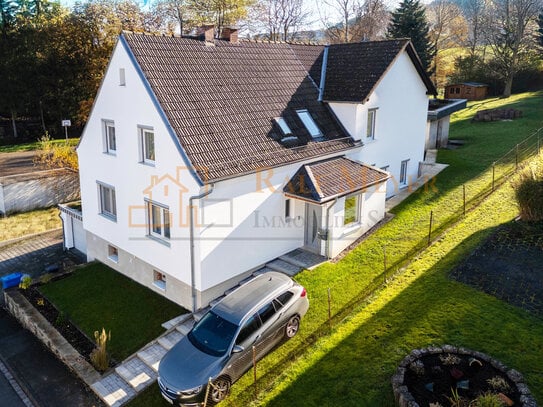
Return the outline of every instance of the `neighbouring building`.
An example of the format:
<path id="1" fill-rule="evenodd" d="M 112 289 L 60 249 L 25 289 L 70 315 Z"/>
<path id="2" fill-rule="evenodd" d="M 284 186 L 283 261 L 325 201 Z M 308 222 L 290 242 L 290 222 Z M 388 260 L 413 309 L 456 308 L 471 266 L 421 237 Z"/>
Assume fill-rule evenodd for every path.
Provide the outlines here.
<path id="1" fill-rule="evenodd" d="M 82 203 L 82 222 L 86 237 L 86 252 L 89 260 L 96 259 L 190 309 L 199 309 L 273 258 L 299 248 L 327 257 L 335 257 L 385 216 L 385 199 L 417 180 L 425 149 L 429 94 L 437 94 L 409 40 L 390 40 L 325 46 L 239 41 L 234 30 L 225 30 L 226 38 L 214 40 L 212 28 L 197 39 L 124 33 L 119 37 L 78 148 Z"/>
<path id="2" fill-rule="evenodd" d="M 449 138 L 450 116 L 454 113 L 467 107 L 467 100 L 463 99 L 430 99 L 429 102 L 427 122 L 426 150 L 443 148 L 447 147 Z"/>

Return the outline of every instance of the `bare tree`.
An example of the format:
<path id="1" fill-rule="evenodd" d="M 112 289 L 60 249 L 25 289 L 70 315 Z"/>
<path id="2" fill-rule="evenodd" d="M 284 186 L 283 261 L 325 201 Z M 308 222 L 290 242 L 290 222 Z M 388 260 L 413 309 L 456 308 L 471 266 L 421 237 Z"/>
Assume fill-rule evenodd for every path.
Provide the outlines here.
<path id="1" fill-rule="evenodd" d="M 486 5 L 485 0 L 466 0 L 463 4 L 463 13 L 468 25 L 468 35 L 466 40 L 466 44 L 470 51 L 470 56 L 473 58 L 476 54 L 477 46 L 481 45 L 483 39 L 482 32 L 483 21 Z"/>
<path id="2" fill-rule="evenodd" d="M 324 9 L 318 8 L 320 18 L 325 28 L 327 35 L 332 42 L 342 42 L 346 43 L 350 42 L 357 36 L 355 31 L 359 28 L 354 24 L 362 13 L 362 5 L 360 0 L 322 0 L 322 3 L 327 7 Z M 336 14 L 335 16 L 331 16 L 326 13 L 326 9 L 333 10 Z"/>
<path id="3" fill-rule="evenodd" d="M 359 40 L 376 40 L 385 37 L 386 32 L 390 19 L 390 13 L 386 5 L 383 0 L 365 0 L 365 1 L 361 8 L 356 22 L 357 28 L 356 33 L 360 36 Z"/>
<path id="4" fill-rule="evenodd" d="M 537 29 L 537 17 L 542 5 L 541 0 L 490 0 L 488 11 L 485 18 L 485 37 L 493 52 L 494 60 L 499 68 L 498 74 L 504 79 L 504 89 L 503 96 L 507 97 L 511 95 L 513 79 L 519 68 L 535 47 L 535 33 Z"/>
<path id="5" fill-rule="evenodd" d="M 288 41 L 295 38 L 300 28 L 307 23 L 309 15 L 304 6 L 304 0 L 261 0 L 251 8 L 250 15 L 253 19 L 260 23 L 256 25 L 268 33 L 265 37 L 273 41 Z"/>

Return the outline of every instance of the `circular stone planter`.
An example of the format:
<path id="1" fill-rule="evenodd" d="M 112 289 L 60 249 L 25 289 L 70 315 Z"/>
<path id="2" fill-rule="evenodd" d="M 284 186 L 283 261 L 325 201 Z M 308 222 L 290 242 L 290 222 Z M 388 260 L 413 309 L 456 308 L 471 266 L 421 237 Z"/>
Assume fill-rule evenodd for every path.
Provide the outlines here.
<path id="1" fill-rule="evenodd" d="M 500 362 L 483 353 L 449 345 L 444 345 L 440 347 L 431 347 L 414 350 L 402 360 L 392 380 L 394 394 L 397 405 L 401 407 L 425 407 L 432 403 L 441 403 L 432 405 L 450 406 L 449 397 L 453 397 L 453 391 L 464 398 L 473 399 L 480 393 L 491 391 L 506 396 L 507 405 L 529 407 L 537 407 L 537 403 L 531 394 L 521 374 L 513 369 L 509 369 Z M 499 382 L 502 386 L 496 386 L 495 381 Z M 494 380 L 493 384 L 488 382 Z"/>

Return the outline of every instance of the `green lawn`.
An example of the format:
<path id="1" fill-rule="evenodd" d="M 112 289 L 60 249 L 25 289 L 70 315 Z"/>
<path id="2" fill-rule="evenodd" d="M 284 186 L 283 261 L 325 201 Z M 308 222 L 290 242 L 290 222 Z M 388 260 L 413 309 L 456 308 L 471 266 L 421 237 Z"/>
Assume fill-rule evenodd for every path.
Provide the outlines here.
<path id="1" fill-rule="evenodd" d="M 59 217 L 59 210 L 54 206 L 53 208 L 44 209 L 12 215 L 4 218 L 0 218 L 0 242 L 25 236 L 26 235 L 38 233 L 61 227 L 61 221 Z"/>
<path id="2" fill-rule="evenodd" d="M 45 285 L 40 288 L 44 295 L 61 310 L 83 331 L 90 337 L 94 338 L 93 332 L 104 328 L 111 333 L 111 341 L 107 348 L 115 360 L 121 361 L 164 332 L 160 324 L 187 311 L 170 301 L 106 266 L 100 263 L 91 263 L 68 277 Z"/>
<path id="3" fill-rule="evenodd" d="M 40 148 L 40 142 L 36 140 L 36 142 L 20 144 L 12 145 L 0 146 L 0 153 L 4 153 L 17 152 L 39 150 Z M 69 138 L 68 141 L 69 145 L 75 146 L 79 143 L 79 138 Z M 54 144 L 60 145 L 65 143 L 66 139 L 56 139 L 51 141 Z"/>

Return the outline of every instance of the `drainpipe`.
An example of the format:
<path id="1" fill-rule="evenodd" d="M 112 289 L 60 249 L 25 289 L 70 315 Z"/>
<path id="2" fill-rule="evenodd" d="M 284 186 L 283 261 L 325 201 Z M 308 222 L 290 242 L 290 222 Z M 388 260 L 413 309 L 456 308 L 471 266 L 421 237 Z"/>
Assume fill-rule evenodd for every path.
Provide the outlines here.
<path id="1" fill-rule="evenodd" d="M 327 230 L 326 234 L 327 240 L 326 238 L 325 252 L 326 258 L 330 259 L 329 252 L 330 231 L 329 222 L 329 218 L 330 210 L 334 207 L 337 202 L 339 198 L 340 197 L 336 197 L 332 204 L 327 208 L 326 213 L 326 226 Z"/>
<path id="2" fill-rule="evenodd" d="M 193 201 L 197 199 L 201 199 L 211 194 L 214 188 L 214 184 L 209 184 L 210 188 L 205 192 L 198 195 L 192 196 L 189 198 L 190 218 L 190 226 L 189 230 L 190 244 L 191 273 L 191 282 L 192 304 L 192 311 L 195 312 L 197 311 L 197 295 L 195 281 L 196 276 L 194 254 L 195 250 L 194 239 L 194 218 Z"/>
<path id="3" fill-rule="evenodd" d="M 67 250 L 66 245 L 66 239 L 64 227 L 65 227 L 64 220 L 62 216 L 62 213 L 59 208 L 59 213 L 58 215 L 61 220 L 62 225 L 63 243 L 63 251 L 65 251 Z M 72 234 L 73 232 L 73 224 L 72 226 Z"/>

